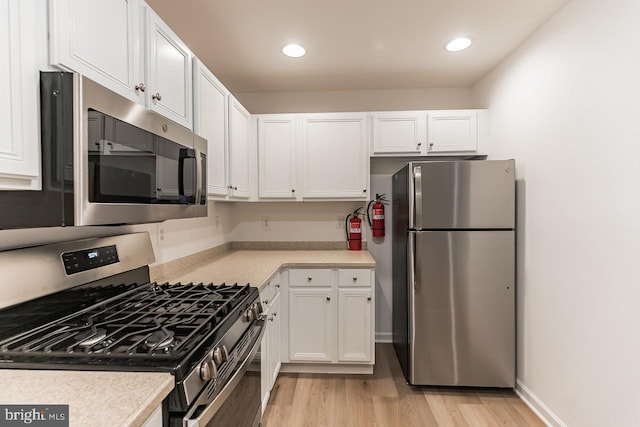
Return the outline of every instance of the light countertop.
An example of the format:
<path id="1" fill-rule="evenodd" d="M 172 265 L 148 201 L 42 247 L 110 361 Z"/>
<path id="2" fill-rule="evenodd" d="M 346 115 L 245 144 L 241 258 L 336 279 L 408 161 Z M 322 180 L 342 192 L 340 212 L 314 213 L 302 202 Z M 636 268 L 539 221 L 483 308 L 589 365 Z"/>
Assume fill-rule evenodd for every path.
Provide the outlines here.
<path id="1" fill-rule="evenodd" d="M 141 426 L 174 387 L 174 377 L 168 373 L 132 372 L 61 371 L 45 370 L 22 370 L 0 369 L 0 404 L 27 404 L 40 405 L 69 404 L 69 426 L 84 427 Z"/>
<path id="2" fill-rule="evenodd" d="M 373 268 L 376 263 L 368 251 L 331 250 L 240 250 L 226 252 L 208 261 L 203 261 L 164 276 L 152 277 L 152 281 L 164 282 L 163 281 L 175 282 L 179 281 L 184 283 L 193 282 L 235 283 L 244 284 L 248 283 L 261 289 L 282 268 L 355 268 L 360 267 Z"/>

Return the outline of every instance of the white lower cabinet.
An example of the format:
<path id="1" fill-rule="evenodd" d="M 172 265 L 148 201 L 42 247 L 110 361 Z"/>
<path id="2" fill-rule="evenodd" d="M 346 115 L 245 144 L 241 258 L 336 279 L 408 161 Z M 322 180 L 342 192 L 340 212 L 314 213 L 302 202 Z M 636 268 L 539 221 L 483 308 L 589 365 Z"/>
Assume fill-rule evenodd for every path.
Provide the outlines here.
<path id="1" fill-rule="evenodd" d="M 261 344 L 260 355 L 262 410 L 264 412 L 270 396 L 271 391 L 279 373 L 281 364 L 281 325 L 282 323 L 279 274 L 260 292 L 260 300 L 263 306 L 264 313 L 266 313 L 265 332 Z"/>
<path id="2" fill-rule="evenodd" d="M 335 289 L 330 288 L 289 288 L 289 361 L 307 361 L 330 362 L 335 361 L 336 302 L 334 297 Z"/>
<path id="3" fill-rule="evenodd" d="M 163 423 L 162 414 L 162 405 L 160 404 L 152 413 L 143 424 L 142 427 L 162 427 Z"/>
<path id="4" fill-rule="evenodd" d="M 337 357 L 338 361 L 349 362 L 367 362 L 371 360 L 372 345 L 371 347 L 373 302 L 371 289 L 351 288 L 339 288 L 338 293 L 338 353 Z"/>
<path id="5" fill-rule="evenodd" d="M 330 364 L 329 372 L 348 372 L 348 370 L 339 370 L 336 366 L 345 365 L 347 369 L 356 365 L 372 365 L 374 361 L 373 351 L 374 347 L 374 270 L 367 268 L 357 269 L 289 269 L 287 320 L 282 332 L 287 338 L 286 346 L 288 357 L 285 361 L 297 365 L 307 362 Z"/>

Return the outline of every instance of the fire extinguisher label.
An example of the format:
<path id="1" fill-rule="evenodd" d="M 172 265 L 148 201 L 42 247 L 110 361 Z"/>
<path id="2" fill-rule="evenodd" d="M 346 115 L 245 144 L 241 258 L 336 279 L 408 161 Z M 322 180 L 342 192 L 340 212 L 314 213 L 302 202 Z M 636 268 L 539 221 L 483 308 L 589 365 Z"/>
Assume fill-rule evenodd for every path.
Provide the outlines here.
<path id="1" fill-rule="evenodd" d="M 384 215 L 383 214 L 381 215 L 377 215 L 375 214 L 371 217 L 375 220 L 382 220 L 384 219 Z"/>
<path id="2" fill-rule="evenodd" d="M 349 233 L 361 233 L 361 228 L 354 228 L 350 227 L 349 231 L 351 232 Z"/>

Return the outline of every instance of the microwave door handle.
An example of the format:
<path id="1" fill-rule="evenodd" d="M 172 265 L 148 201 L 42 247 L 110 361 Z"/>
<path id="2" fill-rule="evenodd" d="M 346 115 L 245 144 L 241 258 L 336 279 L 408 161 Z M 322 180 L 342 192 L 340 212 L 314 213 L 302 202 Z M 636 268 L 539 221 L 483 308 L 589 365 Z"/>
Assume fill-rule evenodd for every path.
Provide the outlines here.
<path id="1" fill-rule="evenodd" d="M 200 150 L 196 150 L 196 179 L 195 181 L 196 189 L 195 193 L 196 197 L 195 204 L 201 204 L 201 199 L 203 195 L 203 181 L 202 183 L 203 178 L 202 174 L 203 168 L 203 158 L 202 154 Z"/>
<path id="2" fill-rule="evenodd" d="M 187 196 L 185 190 L 185 163 L 186 159 L 191 159 L 197 163 L 197 159 L 195 150 L 191 148 L 181 148 L 179 154 L 178 183 L 179 195 L 184 202 L 183 204 L 193 204 L 195 201 L 195 195 L 198 189 L 193 188 L 191 192 L 192 196 Z M 197 185 L 196 171 L 197 167 L 191 168 L 192 177 L 191 182 L 194 187 Z"/>

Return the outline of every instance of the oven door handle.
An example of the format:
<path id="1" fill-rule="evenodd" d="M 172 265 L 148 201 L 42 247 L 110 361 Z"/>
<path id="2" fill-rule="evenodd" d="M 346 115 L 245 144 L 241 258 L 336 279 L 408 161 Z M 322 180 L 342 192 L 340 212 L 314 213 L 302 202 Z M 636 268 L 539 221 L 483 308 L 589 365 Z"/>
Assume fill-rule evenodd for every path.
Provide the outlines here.
<path id="1" fill-rule="evenodd" d="M 214 416 L 242 379 L 259 348 L 266 329 L 263 321 L 261 321 L 262 325 L 261 330 L 254 345 L 240 367 L 212 402 L 202 411 L 198 417 L 194 418 L 189 418 L 185 417 L 183 420 L 183 427 L 197 427 L 206 425 Z"/>

